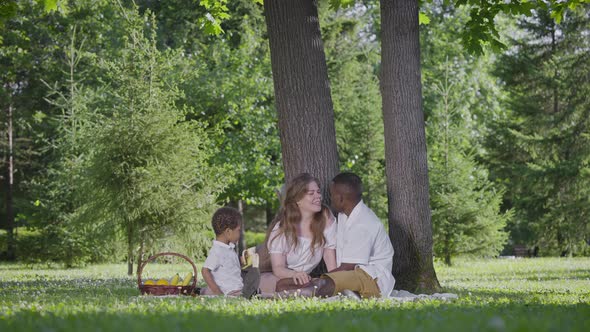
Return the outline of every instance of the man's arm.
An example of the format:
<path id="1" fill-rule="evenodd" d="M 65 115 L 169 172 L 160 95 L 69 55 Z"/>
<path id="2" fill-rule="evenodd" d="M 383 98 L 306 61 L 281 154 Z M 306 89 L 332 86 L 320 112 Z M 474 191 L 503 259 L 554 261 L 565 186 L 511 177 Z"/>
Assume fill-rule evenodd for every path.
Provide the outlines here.
<path id="1" fill-rule="evenodd" d="M 203 267 L 201 271 L 203 278 L 205 281 L 210 291 L 215 295 L 224 295 L 217 284 L 215 282 L 210 269 Z"/>
<path id="2" fill-rule="evenodd" d="M 329 271 L 329 273 L 334 272 L 343 271 L 347 271 L 354 270 L 357 265 L 356 263 L 341 263 L 341 265 L 337 268 L 331 271 Z"/>
<path id="3" fill-rule="evenodd" d="M 336 254 L 336 250 L 334 249 L 324 249 L 323 258 L 326 265 L 327 270 L 330 271 L 335 270 L 337 267 Z"/>

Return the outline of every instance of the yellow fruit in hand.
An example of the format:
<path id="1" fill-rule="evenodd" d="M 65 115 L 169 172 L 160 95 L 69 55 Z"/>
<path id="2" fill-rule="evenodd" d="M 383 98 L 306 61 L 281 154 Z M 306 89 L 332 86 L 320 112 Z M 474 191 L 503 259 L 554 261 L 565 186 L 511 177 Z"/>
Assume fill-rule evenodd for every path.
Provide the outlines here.
<path id="1" fill-rule="evenodd" d="M 145 281 L 144 284 L 145 285 L 155 285 L 155 283 L 153 279 L 149 279 Z"/>
<path id="2" fill-rule="evenodd" d="M 178 285 L 180 277 L 178 273 L 174 276 L 173 276 L 170 282 L 170 285 L 174 286 Z"/>
<path id="3" fill-rule="evenodd" d="M 169 285 L 169 284 L 168 280 L 164 279 L 159 279 L 156 283 L 156 285 Z"/>
<path id="4" fill-rule="evenodd" d="M 251 255 L 247 255 L 245 258 L 245 262 L 244 267 L 250 267 L 248 266 L 252 265 L 252 260 L 253 256 Z"/>
<path id="5" fill-rule="evenodd" d="M 188 286 L 192 281 L 193 277 L 193 273 L 192 272 L 188 272 L 190 273 L 187 273 L 181 284 L 183 286 Z"/>
<path id="6" fill-rule="evenodd" d="M 245 269 L 253 265 L 253 260 L 255 255 L 257 255 L 256 252 L 256 247 L 252 247 L 243 251 L 241 259 L 242 269 Z"/>

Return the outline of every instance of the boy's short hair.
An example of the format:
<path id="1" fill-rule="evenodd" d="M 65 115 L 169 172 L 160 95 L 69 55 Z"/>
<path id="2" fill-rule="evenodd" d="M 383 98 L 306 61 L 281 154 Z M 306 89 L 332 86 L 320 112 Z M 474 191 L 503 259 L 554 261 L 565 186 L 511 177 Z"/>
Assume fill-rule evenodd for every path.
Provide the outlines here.
<path id="1" fill-rule="evenodd" d="M 228 228 L 232 230 L 238 227 L 242 222 L 242 217 L 240 213 L 237 209 L 229 207 L 221 207 L 213 214 L 211 223 L 214 231 L 216 235 L 220 235 Z"/>

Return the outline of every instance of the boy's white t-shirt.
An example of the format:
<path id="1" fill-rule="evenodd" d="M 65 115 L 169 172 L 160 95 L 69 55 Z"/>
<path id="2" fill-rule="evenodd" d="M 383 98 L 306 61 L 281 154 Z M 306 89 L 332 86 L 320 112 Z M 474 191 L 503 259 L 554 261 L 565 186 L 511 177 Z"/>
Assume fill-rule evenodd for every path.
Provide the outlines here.
<path id="1" fill-rule="evenodd" d="M 337 267 L 344 263 L 350 263 L 355 264 L 376 280 L 382 295 L 384 297 L 391 295 L 395 282 L 392 272 L 392 264 L 394 251 L 390 240 L 380 220 L 369 207 L 366 206 L 361 200 L 354 208 L 349 216 L 341 212 L 338 216 L 337 247 L 336 251 Z"/>
<path id="2" fill-rule="evenodd" d="M 323 232 L 326 241 L 323 247 L 316 247 L 314 251 L 310 250 L 311 244 L 311 239 L 304 237 L 298 237 L 298 246 L 292 249 L 283 233 L 275 238 L 279 231 L 279 223 L 275 226 L 270 234 L 268 248 L 270 254 L 282 254 L 286 256 L 287 268 L 296 271 L 302 271 L 309 273 L 319 264 L 323 256 L 324 249 L 336 249 L 336 243 L 337 223 L 332 220 L 332 224 L 326 227 Z"/>
<path id="3" fill-rule="evenodd" d="M 208 256 L 203 265 L 203 267 L 211 270 L 215 282 L 223 293 L 227 295 L 228 293 L 243 289 L 243 281 L 241 275 L 241 267 L 238 256 L 234 249 L 235 245 L 232 243 L 227 244 L 214 240 Z"/>

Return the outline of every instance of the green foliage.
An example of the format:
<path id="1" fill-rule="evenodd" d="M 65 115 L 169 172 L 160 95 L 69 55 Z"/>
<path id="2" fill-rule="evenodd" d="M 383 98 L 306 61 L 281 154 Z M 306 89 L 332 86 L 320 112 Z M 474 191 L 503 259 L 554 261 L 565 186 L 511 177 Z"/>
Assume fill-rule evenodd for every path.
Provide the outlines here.
<path id="1" fill-rule="evenodd" d="M 329 0 L 329 2 L 330 8 L 336 10 L 342 8 L 347 8 L 353 6 L 355 2 L 354 0 Z"/>
<path id="2" fill-rule="evenodd" d="M 8 18 L 4 23 L 4 28 L 0 29 L 4 43 L 0 45 L 0 54 L 1 78 L 5 88 L 0 91 L 0 100 L 3 110 L 11 104 L 14 110 L 13 122 L 15 166 L 14 189 L 14 209 L 17 215 L 17 226 L 26 225 L 36 227 L 44 224 L 56 226 L 57 220 L 50 218 L 40 221 L 38 217 L 39 207 L 34 205 L 33 201 L 39 201 L 38 193 L 50 191 L 53 189 L 41 185 L 37 186 L 40 182 L 39 173 L 50 172 L 50 147 L 55 136 L 55 122 L 52 121 L 54 114 L 44 98 L 47 94 L 47 87 L 42 80 L 51 82 L 58 81 L 64 76 L 62 72 L 61 47 L 69 34 L 67 30 L 60 34 L 56 33 L 59 19 L 58 13 L 46 14 L 42 7 L 31 1 L 18 1 L 15 6 L 17 15 Z M 59 246 L 60 239 L 51 239 L 43 243 Z M 1 145 L 3 155 L 7 149 L 7 141 L 3 139 Z M 2 112 L 2 123 L 5 124 L 5 112 Z M 52 234 L 65 234 L 54 230 Z M 52 250 L 44 245 L 43 250 Z M 7 166 L 2 162 L 2 168 Z"/>
<path id="3" fill-rule="evenodd" d="M 9 19 L 15 16 L 18 8 L 16 1 L 2 1 L 0 4 L 0 24 L 3 24 L 5 20 Z"/>
<path id="4" fill-rule="evenodd" d="M 200 0 L 200 5 L 204 7 L 207 11 L 205 15 L 197 21 L 207 35 L 208 34 L 217 35 L 224 32 L 221 26 L 222 22 L 230 17 L 229 12 L 228 14 L 227 0 Z"/>
<path id="5" fill-rule="evenodd" d="M 266 233 L 262 232 L 254 232 L 246 231 L 244 235 L 245 237 L 246 246 L 247 248 L 251 247 L 264 243 L 265 237 L 266 237 Z"/>
<path id="6" fill-rule="evenodd" d="M 424 13 L 420 12 L 419 15 L 419 24 L 422 25 L 426 25 L 430 23 L 430 18 Z"/>
<path id="7" fill-rule="evenodd" d="M 443 6 L 439 7 L 432 6 L 427 8 L 434 13 L 432 22 L 421 32 L 425 57 L 423 61 L 424 82 L 424 106 L 427 117 L 427 134 L 431 203 L 435 254 L 450 265 L 452 257 L 461 254 L 481 256 L 495 256 L 503 249 L 507 236 L 504 230 L 506 223 L 512 217 L 512 212 L 501 213 L 500 209 L 504 192 L 488 180 L 488 170 L 476 160 L 485 153 L 480 144 L 486 136 L 486 121 L 499 111 L 496 99 L 501 96 L 495 90 L 494 83 L 487 71 L 491 69 L 490 58 L 473 58 L 463 49 L 453 44 L 453 31 L 460 29 L 466 11 Z M 444 18 L 452 14 L 456 19 L 453 23 Z"/>
<path id="8" fill-rule="evenodd" d="M 72 5 L 67 17 L 56 13 L 50 18 L 69 28 L 48 36 L 55 47 L 47 56 L 56 61 L 52 68 L 60 74 L 48 75 L 40 79 L 46 99 L 39 97 L 51 106 L 44 105 L 33 115 L 33 123 L 42 128 L 35 131 L 42 146 L 44 164 L 42 170 L 26 182 L 26 188 L 34 203 L 27 221 L 28 225 L 38 230 L 44 238 L 41 248 L 45 252 L 50 253 L 48 260 L 62 262 L 68 265 L 83 263 L 89 261 L 119 261 L 121 257 L 116 235 L 113 229 L 101 233 L 101 238 L 75 223 L 86 200 L 77 190 L 84 176 L 84 172 L 90 153 L 83 145 L 83 139 L 96 124 L 94 109 L 102 92 L 100 88 L 96 89 L 91 88 L 101 72 L 94 59 L 111 57 L 116 51 L 113 46 L 118 44 L 112 40 L 122 34 L 119 23 L 124 17 L 115 13 L 112 2 L 80 1 Z M 95 16 L 90 9 L 102 12 L 103 16 Z M 105 38 L 109 34 L 113 39 Z"/>
<path id="9" fill-rule="evenodd" d="M 207 223 L 216 201 L 242 202 L 271 214 L 278 207 L 274 191 L 283 181 L 267 36 L 261 1 L 136 0 L 140 13 L 154 13 L 156 23 L 119 8 L 124 2 L 106 0 L 40 1 L 3 1 L 0 5 L 0 76 L 4 87 L 0 92 L 0 120 L 4 124 L 7 105 L 14 106 L 15 193 L 14 204 L 18 226 L 29 226 L 34 237 L 19 231 L 18 251 L 24 260 L 61 262 L 68 266 L 90 262 L 119 261 L 126 257 L 124 229 L 109 226 L 128 213 L 134 215 L 138 231 L 134 244 L 143 237 L 146 252 L 179 251 L 202 258 L 212 239 Z M 432 129 L 441 124 L 441 94 L 433 89 L 443 81 L 446 70 L 454 84 L 455 112 L 452 120 L 456 152 L 448 153 L 456 168 L 432 171 L 431 188 L 438 193 L 434 217 L 460 220 L 493 219 L 504 187 L 503 211 L 513 210 L 516 214 L 509 224 L 512 242 L 541 247 L 541 254 L 588 254 L 588 178 L 587 91 L 587 59 L 580 50 L 587 48 L 587 21 L 580 19 L 587 7 L 581 0 L 537 2 L 467 1 L 464 11 L 437 2 L 422 1 L 420 18 L 428 17 L 432 22 L 421 25 L 424 109 L 430 135 L 443 133 Z M 387 213 L 383 166 L 383 140 L 378 75 L 380 67 L 378 33 L 380 23 L 378 1 L 320 1 L 320 14 L 336 118 L 337 136 L 342 168 L 361 174 L 366 186 L 365 201 L 384 219 Z M 494 55 L 470 57 L 456 38 L 462 35 L 473 50 L 510 45 L 509 56 L 501 59 L 499 73 L 511 97 L 504 103 L 503 87 L 487 74 Z M 503 14 L 532 17 L 509 35 L 526 38 L 522 43 L 499 36 Z M 439 136 L 433 135 L 427 149 L 438 164 L 442 159 Z M 551 38 L 542 31 L 556 31 L 555 53 L 547 43 L 537 48 L 532 44 L 544 43 Z M 469 253 L 484 242 L 456 242 Z M 557 91 L 558 114 L 551 114 L 553 91 Z M 490 186 L 482 160 L 490 168 L 495 184 Z M 260 240 L 258 236 L 246 233 L 249 245 Z M 453 229 L 454 236 L 464 238 L 466 230 Z M 147 93 L 149 78 L 153 78 L 153 93 Z M 549 9 L 541 20 L 537 15 L 544 7 Z M 113 196 L 102 190 L 120 190 Z M 0 153 L 8 148 L 3 138 Z"/>
<path id="10" fill-rule="evenodd" d="M 476 163 L 470 144 L 469 132 L 465 131 L 465 118 L 469 117 L 468 107 L 462 106 L 458 89 L 445 76 L 445 81 L 434 87 L 439 91 L 441 105 L 434 109 L 427 126 L 427 135 L 429 143 L 429 173 L 431 181 L 430 192 L 432 213 L 435 255 L 443 257 L 447 264 L 451 264 L 451 257 L 458 254 L 467 254 L 483 256 L 496 256 L 502 249 L 507 237 L 503 230 L 507 222 L 511 217 L 511 213 L 500 213 L 503 191 L 497 191 L 489 181 L 487 171 Z"/>
<path id="11" fill-rule="evenodd" d="M 206 49 L 202 49 L 202 61 L 198 64 L 202 74 L 198 80 L 188 81 L 182 86 L 187 92 L 187 102 L 195 106 L 191 116 L 215 124 L 220 128 L 219 135 L 213 138 L 216 145 L 224 147 L 224 153 L 216 156 L 213 162 L 218 165 L 231 165 L 236 180 L 230 184 L 220 198 L 228 202 L 244 201 L 246 204 L 265 207 L 270 206 L 274 211 L 278 207 L 275 191 L 283 182 L 281 151 L 277 123 L 277 115 L 273 105 L 273 89 L 270 68 L 270 54 L 267 42 L 264 36 L 266 28 L 261 8 L 248 0 L 233 2 L 229 9 L 236 15 L 225 23 L 226 34 L 211 41 Z"/>
<path id="12" fill-rule="evenodd" d="M 406 302 L 374 300 L 354 301 L 345 299 L 332 302 L 302 299 L 284 300 L 247 300 L 238 298 L 172 297 L 138 296 L 137 279 L 124 277 L 126 271 L 124 265 L 95 265 L 80 269 L 51 269 L 41 266 L 31 268 L 20 265 L 0 265 L 0 329 L 7 331 L 24 331 L 58 329 L 62 331 L 79 331 L 82 325 L 85 330 L 120 331 L 122 326 L 129 330 L 169 331 L 171 326 L 183 330 L 219 331 L 232 330 L 254 331 L 286 329 L 290 330 L 355 331 L 413 330 L 430 331 L 480 330 L 487 331 L 537 331 L 553 330 L 584 331 L 589 321 L 590 314 L 587 273 L 590 263 L 588 259 L 553 259 L 482 260 L 458 260 L 453 267 L 437 266 L 437 275 L 447 291 L 459 294 L 459 299 L 449 302 L 427 300 Z M 170 271 L 187 271 L 187 264 L 154 264 L 148 267 L 153 276 L 170 277 Z"/>
<path id="13" fill-rule="evenodd" d="M 98 59 L 119 59 L 123 50 L 126 22 L 117 2 L 88 0 L 68 3 L 67 16 L 62 11 L 47 13 L 33 2 L 19 2 L 18 15 L 8 17 L 1 36 L 9 43 L 1 45 L 3 81 L 22 82 L 12 95 L 1 92 L 3 107 L 11 100 L 15 110 L 17 132 L 24 138 L 16 137 L 17 165 L 15 203 L 19 217 L 16 223 L 30 225 L 52 240 L 44 242 L 58 249 L 67 242 L 83 246 L 70 252 L 92 252 L 82 260 L 101 261 L 119 261 L 123 236 L 113 228 L 80 226 L 75 220 L 105 220 L 104 216 L 85 211 L 93 197 L 88 197 L 77 185 L 86 178 L 89 159 L 93 152 L 93 130 L 112 114 L 112 102 L 105 95 L 113 82 Z M 230 2 L 227 9 L 237 14 L 225 22 L 226 34 L 219 38 L 202 35 L 193 23 L 204 14 L 202 10 L 185 11 L 186 2 L 178 1 L 158 8 L 159 27 L 155 37 L 163 50 L 169 46 L 182 47 L 184 51 L 175 51 L 170 64 L 162 74 L 167 86 L 177 85 L 178 89 L 171 97 L 179 112 L 203 125 L 196 131 L 206 131 L 208 140 L 199 140 L 199 144 L 226 148 L 222 153 L 214 153 L 207 162 L 222 176 L 204 175 L 209 179 L 215 178 L 227 188 L 220 200 L 235 201 L 241 199 L 250 204 L 270 206 L 271 212 L 276 202 L 274 190 L 282 181 L 280 150 L 276 128 L 276 115 L 272 106 L 272 87 L 267 43 L 259 37 L 265 28 L 260 6 L 250 1 Z M 160 239 L 160 244 L 152 243 L 152 250 L 186 248 L 187 252 L 201 253 L 203 246 L 208 247 L 210 239 L 196 229 Z M 203 210 L 200 218 L 207 219 L 207 211 Z M 23 174 L 27 176 L 23 186 L 20 179 Z M 217 194 L 207 200 L 218 200 Z M 179 29 L 179 22 L 187 25 Z"/>
<path id="14" fill-rule="evenodd" d="M 149 246 L 168 236 L 187 233 L 198 239 L 201 230 L 205 230 L 209 215 L 215 207 L 216 195 L 224 188 L 225 176 L 222 169 L 210 167 L 209 160 L 216 151 L 209 140 L 203 124 L 185 120 L 186 110 L 177 108 L 174 102 L 182 93 L 177 87 L 174 81 L 166 80 L 166 73 L 181 65 L 184 58 L 181 52 L 173 50 L 161 52 L 155 46 L 155 23 L 148 12 L 142 17 L 132 10 L 125 10 L 126 28 L 129 32 L 119 58 L 100 60 L 105 75 L 103 79 L 108 89 L 104 92 L 96 110 L 97 121 L 84 138 L 84 143 L 90 154 L 80 188 L 86 202 L 77 215 L 78 222 L 96 232 L 114 228 L 125 234 L 129 252 L 140 244 Z"/>
<path id="15" fill-rule="evenodd" d="M 68 13 L 68 7 L 69 1 L 67 0 L 36 0 L 36 2 L 42 4 L 46 13 L 49 13 L 57 11 L 66 14 Z"/>
<path id="16" fill-rule="evenodd" d="M 16 246 L 17 250 L 16 255 L 18 261 L 28 264 L 47 264 L 56 263 L 61 264 L 66 267 L 81 266 L 88 262 L 93 257 L 97 256 L 86 243 L 82 243 L 85 239 L 63 227 L 59 226 L 48 226 L 41 229 L 20 227 L 15 230 L 16 238 Z M 6 247 L 6 231 L 0 229 L 0 247 Z"/>
<path id="17" fill-rule="evenodd" d="M 500 40 L 500 35 L 495 20 L 500 13 L 508 14 L 514 16 L 530 16 L 537 10 L 548 11 L 552 12 L 551 17 L 559 24 L 567 8 L 573 9 L 585 2 L 584 0 L 565 0 L 533 1 L 523 0 L 506 2 L 501 0 L 493 0 L 484 2 L 477 0 L 455 0 L 456 6 L 465 5 L 470 9 L 470 19 L 466 23 L 462 36 L 463 44 L 469 52 L 478 55 L 483 54 L 484 47 L 490 47 L 493 51 L 498 52 L 506 49 L 506 45 Z"/>
<path id="18" fill-rule="evenodd" d="M 587 4 L 572 11 L 567 10 L 560 24 L 554 22 L 552 12 L 539 10 L 532 17 L 524 19 L 509 33 L 522 35 L 519 39 L 511 39 L 511 49 L 505 53 L 498 63 L 497 75 L 503 80 L 510 97 L 506 105 L 507 117 L 496 126 L 497 136 L 489 141 L 490 159 L 497 182 L 503 182 L 508 189 L 507 203 L 514 207 L 517 213 L 514 222 L 510 224 L 514 242 L 540 247 L 540 254 L 583 254 L 588 252 L 587 242 L 590 237 L 590 224 L 587 219 L 590 182 L 588 169 L 590 157 L 588 136 L 590 107 L 587 96 L 590 92 L 589 59 L 580 49 L 588 48 L 587 32 L 590 28 Z"/>
<path id="19" fill-rule="evenodd" d="M 352 171 L 361 176 L 364 186 L 363 200 L 383 219 L 387 219 L 387 203 L 384 164 L 383 126 L 378 76 L 379 60 L 379 47 L 375 37 L 371 31 L 371 12 L 365 12 L 361 15 L 353 15 L 355 8 L 332 11 L 323 8 L 319 16 L 324 18 L 321 24 L 323 38 L 325 42 L 326 58 L 331 85 L 334 108 L 336 132 L 341 171 Z M 364 34 L 362 38 L 357 37 Z"/>
<path id="20" fill-rule="evenodd" d="M 198 70 L 199 75 L 176 80 L 185 94 L 177 103 L 190 107 L 188 117 L 207 123 L 210 127 L 218 129 L 211 138 L 216 146 L 223 147 L 223 152 L 215 156 L 212 162 L 221 167 L 231 164 L 232 180 L 220 197 L 222 201 L 234 203 L 241 200 L 248 205 L 277 210 L 276 190 L 283 182 L 280 145 L 277 124 L 277 115 L 273 105 L 273 90 L 269 51 L 265 24 L 261 6 L 251 0 L 232 1 L 227 3 L 227 10 L 230 17 L 223 22 L 222 27 L 225 32 L 217 36 L 203 35 L 192 22 L 204 14 L 201 7 L 193 7 L 189 10 L 183 10 L 188 4 L 182 0 L 174 0 L 164 6 L 142 1 L 144 7 L 154 11 L 158 21 L 158 44 L 183 48 L 186 54 L 191 54 L 194 61 L 191 65 Z"/>

